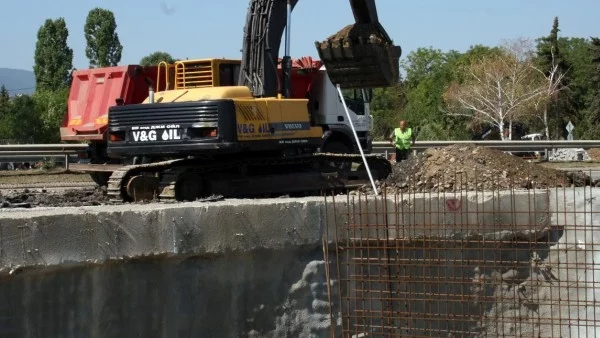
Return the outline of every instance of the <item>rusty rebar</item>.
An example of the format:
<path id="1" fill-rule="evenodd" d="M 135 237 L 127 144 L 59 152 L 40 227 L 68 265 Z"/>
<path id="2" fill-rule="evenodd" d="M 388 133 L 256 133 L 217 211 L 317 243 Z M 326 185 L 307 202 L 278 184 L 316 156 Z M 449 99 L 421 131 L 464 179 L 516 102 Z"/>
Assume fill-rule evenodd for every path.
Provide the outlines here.
<path id="1" fill-rule="evenodd" d="M 369 196 L 361 193 L 345 196 L 345 210 L 338 209 L 335 195 L 325 201 L 328 209 L 332 205 L 335 248 L 324 252 L 337 265 L 335 270 L 328 270 L 328 279 L 337 279 L 339 294 L 334 298 L 339 303 L 343 336 L 413 337 L 504 336 L 539 337 L 584 336 L 600 325 L 596 311 L 595 290 L 600 288 L 600 267 L 596 262 L 600 252 L 595 243 L 600 237 L 600 216 L 595 207 L 598 187 L 572 187 L 567 172 L 562 177 L 562 186 L 549 186 L 538 183 L 536 171 L 528 173 L 526 182 L 517 182 L 514 178 L 490 177 L 489 173 L 446 172 L 425 183 L 410 175 L 404 188 L 383 190 L 380 196 Z"/>

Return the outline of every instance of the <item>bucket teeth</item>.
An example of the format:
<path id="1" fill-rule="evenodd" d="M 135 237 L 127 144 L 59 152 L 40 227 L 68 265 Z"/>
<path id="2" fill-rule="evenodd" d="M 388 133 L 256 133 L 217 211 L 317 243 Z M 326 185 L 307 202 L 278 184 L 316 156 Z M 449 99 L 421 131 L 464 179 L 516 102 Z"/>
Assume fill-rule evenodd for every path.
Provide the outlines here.
<path id="1" fill-rule="evenodd" d="M 399 80 L 399 59 L 402 53 L 401 47 L 393 45 L 392 41 L 386 38 L 386 34 L 381 32 L 377 25 L 371 24 L 354 24 L 346 27 L 324 41 L 315 43 L 320 58 L 326 67 L 327 73 L 332 83 L 339 84 L 341 88 L 347 89 L 356 88 L 373 88 L 394 86 Z"/>

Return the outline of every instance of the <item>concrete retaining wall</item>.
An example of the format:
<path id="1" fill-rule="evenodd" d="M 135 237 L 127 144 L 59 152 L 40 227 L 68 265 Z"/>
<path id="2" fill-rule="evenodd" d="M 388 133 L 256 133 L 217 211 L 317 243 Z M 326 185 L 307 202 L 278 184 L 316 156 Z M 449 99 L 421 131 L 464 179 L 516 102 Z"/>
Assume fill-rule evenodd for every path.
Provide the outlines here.
<path id="1" fill-rule="evenodd" d="M 151 205 L 72 208 L 0 212 L 0 292 L 0 335 L 20 337 L 55 336 L 91 337 L 134 336 L 174 337 L 182 336 L 223 337 L 329 337 L 329 329 L 334 326 L 339 336 L 341 322 L 338 308 L 329 309 L 322 240 L 325 229 L 330 240 L 334 238 L 334 219 L 340 224 L 358 221 L 346 214 L 349 206 L 344 198 L 338 198 L 335 207 L 325 207 L 322 197 L 292 200 L 254 200 L 228 201 L 205 204 Z M 370 213 L 362 221 L 380 221 L 385 217 L 406 238 L 438 236 L 459 240 L 481 228 L 488 241 L 518 231 L 536 236 L 550 225 L 549 211 L 552 204 L 547 193 L 495 194 L 497 195 L 467 194 L 434 199 L 427 195 L 412 196 L 401 204 L 391 198 L 385 203 L 373 200 L 368 201 Z M 454 272 L 469 276 L 473 270 L 457 267 Z M 331 286 L 335 303 L 339 285 L 334 281 Z M 400 217 L 396 211 L 395 205 L 402 205 Z M 333 326 L 329 316 L 330 310 L 334 315 Z M 473 247 L 472 255 L 482 255 Z M 340 239 L 345 239 L 344 233 L 337 233 Z M 448 258 L 460 259 L 448 252 Z M 430 274 L 443 273 L 432 269 Z M 486 308 L 488 315 L 495 310 Z"/>
<path id="2" fill-rule="evenodd" d="M 493 336 L 554 337 L 600 337 L 600 310 L 595 301 L 600 298 L 600 266 L 600 250 L 598 246 L 600 242 L 600 188 L 582 188 L 562 189 L 550 192 L 549 199 L 551 222 L 556 237 L 547 251 L 542 253 L 537 261 L 531 260 L 530 268 L 515 283 L 498 285 L 494 293 L 498 300 L 486 315 L 486 337 Z"/>
<path id="3" fill-rule="evenodd" d="M 155 205 L 107 207 L 91 207 L 1 212 L 0 224 L 0 337 L 70 336 L 75 337 L 193 337 L 329 337 L 330 322 L 321 235 L 325 224 L 325 210 L 322 197 L 298 200 L 217 202 L 209 204 L 191 203 L 173 206 Z"/>

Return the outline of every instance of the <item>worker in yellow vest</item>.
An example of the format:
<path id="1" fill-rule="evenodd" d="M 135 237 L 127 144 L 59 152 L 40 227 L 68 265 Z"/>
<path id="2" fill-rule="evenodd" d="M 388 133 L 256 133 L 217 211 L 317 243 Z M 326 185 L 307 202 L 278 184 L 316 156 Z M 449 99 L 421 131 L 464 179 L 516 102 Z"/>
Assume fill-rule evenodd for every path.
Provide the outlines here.
<path id="1" fill-rule="evenodd" d="M 394 129 L 393 135 L 390 135 L 390 140 L 392 144 L 395 148 L 396 154 L 396 163 L 400 162 L 405 159 L 407 159 L 410 152 L 411 145 L 415 143 L 415 136 L 412 131 L 412 128 L 407 128 L 404 120 L 399 121 L 399 127 Z"/>

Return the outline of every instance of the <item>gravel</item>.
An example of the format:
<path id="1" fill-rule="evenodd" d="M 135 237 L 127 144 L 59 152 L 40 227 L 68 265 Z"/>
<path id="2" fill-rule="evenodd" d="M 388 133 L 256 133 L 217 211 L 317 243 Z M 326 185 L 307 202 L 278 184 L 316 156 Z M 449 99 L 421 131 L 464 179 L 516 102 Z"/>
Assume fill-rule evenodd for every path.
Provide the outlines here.
<path id="1" fill-rule="evenodd" d="M 508 189 L 524 189 L 575 186 L 580 186 L 600 183 L 591 181 L 590 177 L 581 172 L 565 172 L 541 166 L 498 150 L 472 145 L 452 145 L 447 147 L 429 149 L 425 152 L 394 165 L 392 174 L 385 180 L 378 184 L 389 193 L 406 192 L 449 192 L 461 190 L 485 190 L 494 191 Z M 367 193 L 371 190 L 370 186 L 364 186 L 361 190 Z"/>
<path id="2" fill-rule="evenodd" d="M 84 190 L 80 189 L 73 189 L 58 193 L 53 193 L 42 190 L 38 192 L 31 191 L 27 189 L 20 191 L 15 190 L 4 195 L 0 195 L 0 208 L 21 208 L 46 207 L 67 207 L 90 206 L 113 204 L 119 204 L 118 202 L 110 201 L 106 193 L 106 189 L 102 187 Z"/>

